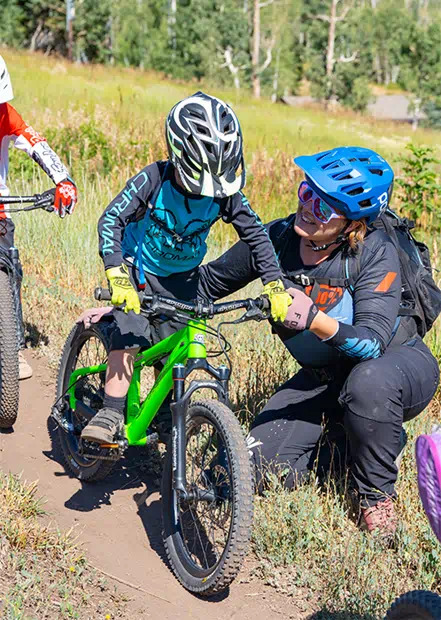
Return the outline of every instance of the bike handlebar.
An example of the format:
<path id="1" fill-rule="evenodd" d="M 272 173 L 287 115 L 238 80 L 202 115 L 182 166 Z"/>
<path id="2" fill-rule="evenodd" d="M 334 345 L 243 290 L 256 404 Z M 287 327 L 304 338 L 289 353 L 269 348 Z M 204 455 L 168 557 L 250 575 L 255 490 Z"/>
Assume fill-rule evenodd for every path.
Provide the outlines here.
<path id="1" fill-rule="evenodd" d="M 35 194 L 31 196 L 0 196 L 0 204 L 5 205 L 26 204 L 30 204 L 31 206 L 14 209 L 7 209 L 8 212 L 13 212 L 28 211 L 36 209 L 44 209 L 49 211 L 53 211 L 53 196 L 44 196 L 40 194 Z"/>
<path id="2" fill-rule="evenodd" d="M 259 310 L 269 310 L 270 304 L 267 297 L 259 297 L 255 299 L 247 298 L 249 299 L 228 302 L 216 303 L 209 301 L 202 300 L 194 302 L 183 301 L 158 295 L 148 295 L 144 294 L 140 305 L 148 304 L 152 304 L 152 308 L 161 311 L 161 306 L 168 310 L 173 309 L 195 314 L 198 317 L 205 317 L 209 318 L 213 316 L 244 308 L 248 310 L 255 307 Z M 111 295 L 109 289 L 97 287 L 94 293 L 95 299 L 102 301 L 111 301 Z"/>
<path id="3" fill-rule="evenodd" d="M 29 203 L 33 203 L 41 197 L 37 194 L 32 196 L 0 196 L 0 202 L 3 204 L 14 204 Z"/>

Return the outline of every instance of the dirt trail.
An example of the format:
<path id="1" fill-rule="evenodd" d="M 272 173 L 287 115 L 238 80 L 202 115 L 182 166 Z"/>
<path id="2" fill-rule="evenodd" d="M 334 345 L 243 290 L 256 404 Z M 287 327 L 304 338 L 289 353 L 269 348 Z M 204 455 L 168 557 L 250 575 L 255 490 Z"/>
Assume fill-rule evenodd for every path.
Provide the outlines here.
<path id="1" fill-rule="evenodd" d="M 256 580 L 246 584 L 248 571 L 247 566 L 227 593 L 215 601 L 202 600 L 185 591 L 171 574 L 163 558 L 159 494 L 149 481 L 148 473 L 138 466 L 134 456 L 119 462 L 116 470 L 106 481 L 96 484 L 83 484 L 76 479 L 69 477 L 56 459 L 48 430 L 48 417 L 54 394 L 54 381 L 44 358 L 32 359 L 34 378 L 21 383 L 20 408 L 18 420 L 12 433 L 0 435 L 0 465 L 3 470 L 23 474 L 24 480 L 39 480 L 39 492 L 48 500 L 45 507 L 52 521 L 63 529 L 74 527 L 84 545 L 88 559 L 92 565 L 168 600 L 163 601 L 133 589 L 117 584 L 118 589 L 130 597 L 128 618 L 158 618 L 162 620 L 179 618 L 212 619 L 239 618 L 243 620 L 280 617 L 298 619 L 307 617 L 289 599 L 280 595 Z"/>

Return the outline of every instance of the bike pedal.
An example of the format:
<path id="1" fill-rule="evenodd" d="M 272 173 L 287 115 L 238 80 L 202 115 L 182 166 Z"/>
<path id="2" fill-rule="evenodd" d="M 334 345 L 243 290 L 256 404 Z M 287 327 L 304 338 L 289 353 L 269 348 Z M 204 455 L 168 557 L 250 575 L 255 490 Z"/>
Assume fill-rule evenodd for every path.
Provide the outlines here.
<path id="1" fill-rule="evenodd" d="M 102 444 L 99 444 L 99 447 L 102 448 L 115 449 L 119 449 L 120 447 L 118 443 L 106 443 Z"/>

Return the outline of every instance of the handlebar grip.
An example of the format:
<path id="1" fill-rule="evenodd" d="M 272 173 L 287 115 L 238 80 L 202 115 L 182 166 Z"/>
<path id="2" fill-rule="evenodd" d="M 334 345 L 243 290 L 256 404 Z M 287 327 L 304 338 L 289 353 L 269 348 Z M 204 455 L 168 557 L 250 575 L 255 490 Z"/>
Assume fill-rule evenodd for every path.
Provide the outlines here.
<path id="1" fill-rule="evenodd" d="M 267 296 L 261 296 L 259 299 L 259 305 L 262 311 L 263 310 L 270 310 L 271 306 L 269 300 Z"/>
<path id="2" fill-rule="evenodd" d="M 94 292 L 94 296 L 96 300 L 101 301 L 111 301 L 111 294 L 108 288 L 97 287 Z"/>

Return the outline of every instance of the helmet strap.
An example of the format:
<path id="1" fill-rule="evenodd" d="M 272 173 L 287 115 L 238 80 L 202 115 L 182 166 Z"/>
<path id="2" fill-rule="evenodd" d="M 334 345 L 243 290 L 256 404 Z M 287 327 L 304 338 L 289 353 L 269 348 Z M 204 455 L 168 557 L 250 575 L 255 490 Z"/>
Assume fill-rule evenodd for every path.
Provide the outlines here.
<path id="1" fill-rule="evenodd" d="M 310 240 L 312 250 L 317 252 L 326 250 L 333 245 L 337 245 L 347 240 L 346 232 L 352 221 L 348 221 L 347 225 L 344 228 L 334 241 L 328 243 L 323 245 L 319 246 L 312 240 Z"/>

